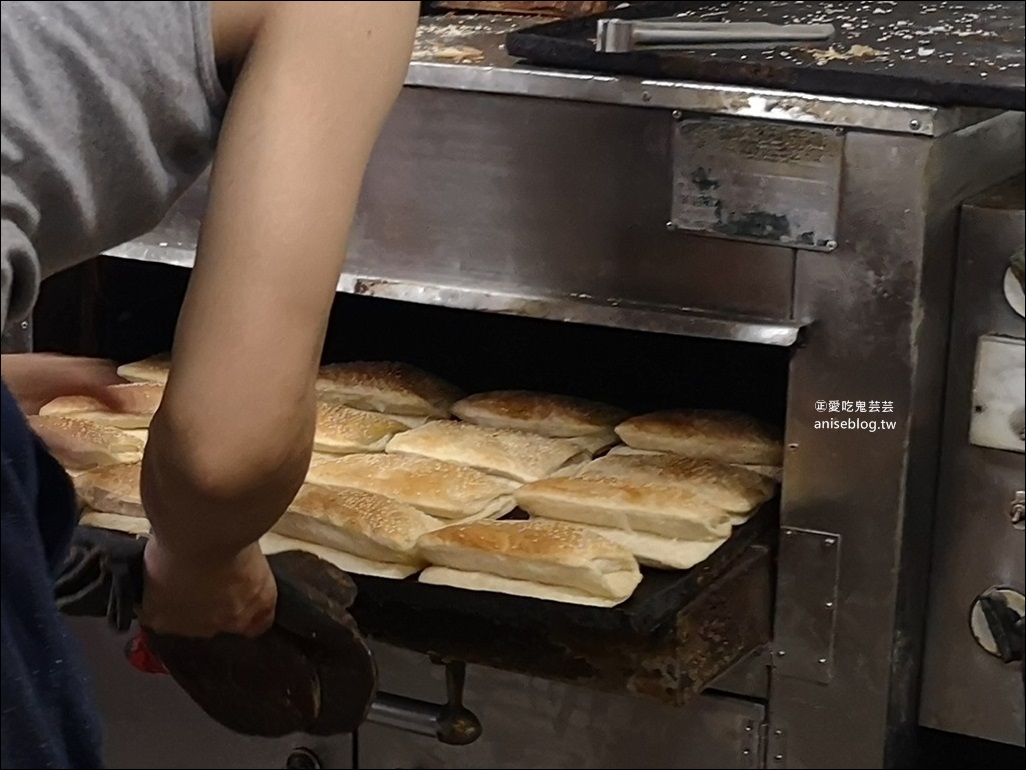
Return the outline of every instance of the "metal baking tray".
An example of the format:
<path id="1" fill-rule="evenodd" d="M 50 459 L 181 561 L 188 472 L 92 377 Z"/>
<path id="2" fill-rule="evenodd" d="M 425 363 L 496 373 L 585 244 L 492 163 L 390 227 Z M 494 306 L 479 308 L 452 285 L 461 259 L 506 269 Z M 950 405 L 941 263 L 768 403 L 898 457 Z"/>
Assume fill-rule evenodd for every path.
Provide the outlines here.
<path id="1" fill-rule="evenodd" d="M 708 559 L 691 570 L 670 572 L 643 569 L 643 580 L 629 600 L 613 608 L 599 608 L 419 583 L 415 577 L 400 581 L 353 574 L 359 592 L 352 612 L 362 631 L 374 640 L 444 659 L 458 660 L 537 677 L 588 685 L 597 689 L 634 692 L 677 704 L 690 700 L 735 663 L 769 642 L 770 628 L 773 539 L 776 533 L 777 503 L 766 504 Z"/>

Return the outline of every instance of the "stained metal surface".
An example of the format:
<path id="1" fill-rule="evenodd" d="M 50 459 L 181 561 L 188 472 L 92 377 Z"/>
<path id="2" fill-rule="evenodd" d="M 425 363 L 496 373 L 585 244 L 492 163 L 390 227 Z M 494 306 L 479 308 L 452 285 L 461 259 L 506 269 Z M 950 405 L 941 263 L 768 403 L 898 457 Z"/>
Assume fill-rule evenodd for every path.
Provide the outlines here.
<path id="1" fill-rule="evenodd" d="M 703 696 L 683 707 L 664 706 L 644 698 L 599 693 L 575 686 L 526 677 L 473 665 L 467 672 L 466 704 L 482 717 L 483 736 L 469 747 L 448 747 L 431 740 L 368 725 L 360 731 L 361 766 L 368 768 L 489 768 L 500 769 L 543 768 L 758 768 L 761 753 L 760 728 L 766 709 L 760 704 L 733 698 Z M 416 697 L 431 698 L 441 685 L 441 666 L 431 666 L 425 656 L 378 644 L 374 649 L 382 671 L 383 684 L 393 690 L 400 687 Z"/>
<path id="2" fill-rule="evenodd" d="M 733 119 L 682 119 L 677 122 L 672 144 L 673 170 L 671 222 L 677 229 L 783 246 L 829 251 L 837 246 L 837 227 L 844 142 L 843 134 L 830 130 Z"/>
<path id="3" fill-rule="evenodd" d="M 340 277 L 338 290 L 343 293 L 459 309 L 694 337 L 788 347 L 799 340 L 801 324 L 791 321 L 766 319 L 738 314 L 681 310 L 677 307 L 625 302 L 615 299 L 602 299 L 576 293 L 562 296 L 529 295 L 522 289 L 503 290 L 468 286 L 434 285 L 415 280 L 395 279 L 355 274 L 347 269 Z M 173 220 L 134 241 L 108 250 L 109 256 L 183 267 L 192 267 L 195 256 L 194 247 L 170 246 L 171 240 L 193 239 L 194 223 L 186 231 L 176 230 Z M 195 190 L 192 195 L 203 196 L 204 190 Z"/>
<path id="4" fill-rule="evenodd" d="M 828 254 L 800 251 L 796 274 L 796 316 L 816 320 L 792 358 L 781 518 L 782 526 L 837 533 L 841 538 L 833 675 L 829 686 L 774 671 L 771 693 L 770 726 L 787 736 L 780 768 L 910 766 L 916 708 L 933 513 L 959 207 L 962 200 L 1023 168 L 1023 117 L 1007 116 L 935 141 L 853 133 L 846 138 L 838 250 Z M 817 401 L 893 401 L 895 426 L 882 431 L 817 429 Z M 778 604 L 776 634 L 799 635 L 802 629 L 785 627 L 790 617 Z"/>
<path id="5" fill-rule="evenodd" d="M 769 675 L 772 659 L 770 647 L 766 645 L 733 666 L 710 683 L 707 692 L 725 693 L 765 701 L 769 695 Z"/>
<path id="6" fill-rule="evenodd" d="M 676 79 L 622 76 L 527 65 L 509 56 L 505 47 L 507 33 L 538 21 L 521 17 L 484 16 L 462 17 L 423 18 L 412 63 L 407 76 L 407 85 L 446 90 L 551 98 L 563 100 L 753 118 L 924 135 L 936 137 L 989 117 L 992 111 L 977 108 L 951 107 L 940 108 L 887 98 L 843 97 L 828 93 L 814 95 L 787 88 L 777 89 Z"/>
<path id="7" fill-rule="evenodd" d="M 408 89 L 403 95 L 376 150 L 365 181 L 341 287 L 345 291 L 538 317 L 782 345 L 794 343 L 798 328 L 791 318 L 794 255 L 790 248 L 713 239 L 668 231 L 672 118 L 669 113 L 573 103 Z M 155 232 L 107 252 L 111 255 L 188 266 L 193 260 L 199 219 L 205 204 L 205 182 L 198 184 Z"/>
<path id="8" fill-rule="evenodd" d="M 586 297 L 534 297 L 465 287 L 437 286 L 386 279 L 353 276 L 345 274 L 340 281 L 339 291 L 365 296 L 453 308 L 591 325 L 729 341 L 788 347 L 798 342 L 802 325 L 793 322 L 766 320 L 736 315 L 682 311 L 671 307 L 637 306 L 613 300 L 602 302 Z"/>
<path id="9" fill-rule="evenodd" d="M 833 676 L 839 571 L 842 549 L 841 537 L 837 534 L 786 527 L 782 529 L 778 554 L 777 613 L 778 628 L 773 645 L 775 672 L 828 685 Z"/>
<path id="10" fill-rule="evenodd" d="M 539 64 L 572 69 L 684 80 L 696 80 L 792 89 L 806 92 L 943 105 L 989 107 L 1020 111 L 1024 110 L 1024 10 L 1022 2 L 869 2 L 852 0 L 837 2 L 683 2 L 641 3 L 608 14 L 625 18 L 678 16 L 682 21 L 795 24 L 834 24 L 838 36 L 826 43 L 683 46 L 670 52 L 635 52 L 613 56 L 595 53 L 595 19 L 579 19 L 551 23 L 510 34 L 507 45 L 511 53 Z"/>
<path id="11" fill-rule="evenodd" d="M 1014 525 L 1015 498 L 1021 497 L 1025 472 L 1023 454 L 971 445 L 969 432 L 972 418 L 974 362 L 981 335 L 994 334 L 1023 341 L 1024 321 L 1003 298 L 1002 281 L 1010 256 L 1023 245 L 1026 234 L 1022 176 L 970 202 L 962 211 L 960 244 L 944 429 L 933 570 L 929 596 L 929 613 L 921 712 L 922 722 L 931 727 L 1019 745 L 1024 745 L 1024 710 L 1021 674 L 1016 666 L 1008 666 L 979 648 L 970 626 L 970 612 L 976 597 L 994 586 L 1004 586 L 1023 592 L 1025 576 L 1023 530 Z M 1021 378 L 1017 395 L 1021 404 L 1023 393 Z"/>

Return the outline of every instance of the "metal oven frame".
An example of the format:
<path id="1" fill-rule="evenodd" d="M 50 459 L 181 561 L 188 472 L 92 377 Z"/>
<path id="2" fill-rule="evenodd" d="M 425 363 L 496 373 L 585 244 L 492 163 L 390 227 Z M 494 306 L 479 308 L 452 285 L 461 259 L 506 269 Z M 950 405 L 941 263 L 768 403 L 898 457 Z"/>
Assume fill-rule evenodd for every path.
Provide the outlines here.
<path id="1" fill-rule="evenodd" d="M 649 712 L 643 701 L 594 701 L 585 691 L 484 671 L 470 673 L 468 703 L 480 692 L 486 749 L 438 749 L 391 734 L 363 762 L 385 767 L 420 756 L 408 766 L 579 767 L 635 766 L 648 744 L 668 746 L 648 767 L 894 767 L 907 760 L 916 716 L 959 206 L 964 199 L 1023 169 L 1023 115 L 842 99 L 730 87 L 539 71 L 511 63 L 491 40 L 484 62 L 457 65 L 418 58 L 372 162 L 340 291 L 451 307 L 791 348 L 774 642 L 716 685 L 721 694 L 677 711 Z M 826 234 L 810 246 L 755 226 L 702 233 L 701 213 L 681 198 L 696 167 L 721 173 L 738 201 L 759 186 L 778 195 L 775 210 Z M 109 256 L 190 266 L 202 199 L 201 186 L 155 232 L 110 251 Z M 836 402 L 892 402 L 894 427 L 872 431 L 816 428 Z M 396 689 L 427 686 L 421 660 L 383 650 Z M 770 157 L 784 142 L 786 153 L 817 145 L 819 154 L 797 183 L 783 172 L 788 157 Z M 536 740 L 543 724 L 563 726 L 543 748 L 522 752 L 521 726 Z M 751 140 L 745 153 L 717 152 L 717 135 Z M 687 756 L 699 737 L 728 748 Z M 687 140 L 683 126 L 700 125 L 707 133 L 702 141 Z M 132 717 L 121 708 L 116 724 L 125 728 Z M 610 748 L 622 736 L 631 748 Z"/>
<path id="2" fill-rule="evenodd" d="M 940 478 L 935 527 L 920 721 L 930 727 L 1023 747 L 1026 721 L 1021 662 L 1005 662 L 984 619 L 979 599 L 995 593 L 1022 599 L 1024 589 L 1023 504 L 1024 465 L 1022 424 L 1024 320 L 1015 310 L 1015 285 L 1010 260 L 1024 245 L 1023 177 L 1018 177 L 963 204 L 959 237 L 960 248 L 950 346 Z M 1007 379 L 995 381 L 994 371 Z M 994 381 L 1008 384 L 995 389 Z"/>

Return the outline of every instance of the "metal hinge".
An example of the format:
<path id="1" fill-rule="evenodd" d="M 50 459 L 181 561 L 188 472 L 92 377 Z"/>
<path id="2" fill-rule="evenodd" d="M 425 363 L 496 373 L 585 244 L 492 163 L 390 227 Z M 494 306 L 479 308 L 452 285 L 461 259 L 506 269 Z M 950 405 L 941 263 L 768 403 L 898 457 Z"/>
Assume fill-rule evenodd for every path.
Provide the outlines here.
<path id="1" fill-rule="evenodd" d="M 774 670 L 786 676 L 826 684 L 832 680 L 833 668 L 835 625 L 838 600 L 841 539 L 839 534 L 786 527 L 781 530 L 778 565 L 777 613 L 774 646 Z"/>
<path id="2" fill-rule="evenodd" d="M 766 726 L 764 721 L 753 719 L 747 719 L 744 724 L 744 730 L 740 740 L 740 755 L 737 767 L 754 769 L 763 767 L 763 749 Z"/>
<path id="3" fill-rule="evenodd" d="M 765 747 L 764 766 L 770 770 L 787 767 L 786 742 L 786 731 L 782 727 L 767 725 L 765 739 L 763 743 Z"/>

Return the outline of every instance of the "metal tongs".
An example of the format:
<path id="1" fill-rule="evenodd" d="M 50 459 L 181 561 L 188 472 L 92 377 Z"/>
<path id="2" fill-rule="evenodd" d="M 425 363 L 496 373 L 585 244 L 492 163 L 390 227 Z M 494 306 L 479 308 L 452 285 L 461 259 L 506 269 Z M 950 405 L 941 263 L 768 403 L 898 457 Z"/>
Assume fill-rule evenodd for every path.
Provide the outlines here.
<path id="1" fill-rule="evenodd" d="M 782 25 L 763 22 L 687 22 L 672 17 L 664 19 L 632 20 L 609 18 L 597 20 L 596 51 L 604 53 L 625 53 L 662 46 L 674 47 L 707 44 L 748 44 L 817 41 L 831 38 L 836 33 L 832 24 L 788 24 Z"/>

